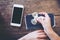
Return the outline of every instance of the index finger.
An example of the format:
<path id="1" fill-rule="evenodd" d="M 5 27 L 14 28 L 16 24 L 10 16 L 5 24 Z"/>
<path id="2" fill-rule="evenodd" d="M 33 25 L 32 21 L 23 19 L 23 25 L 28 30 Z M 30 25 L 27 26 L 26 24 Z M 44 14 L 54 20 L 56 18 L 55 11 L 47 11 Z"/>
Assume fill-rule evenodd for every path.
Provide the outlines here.
<path id="1" fill-rule="evenodd" d="M 49 15 L 45 12 L 39 12 L 39 14 L 42 14 L 46 17 Z"/>

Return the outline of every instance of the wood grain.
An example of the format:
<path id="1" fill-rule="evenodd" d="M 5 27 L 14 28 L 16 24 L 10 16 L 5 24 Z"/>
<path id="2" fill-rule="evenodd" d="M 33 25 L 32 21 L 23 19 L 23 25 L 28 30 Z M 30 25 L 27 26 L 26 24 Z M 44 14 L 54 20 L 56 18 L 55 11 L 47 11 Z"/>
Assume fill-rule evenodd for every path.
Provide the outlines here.
<path id="1" fill-rule="evenodd" d="M 55 21 L 56 27 L 60 27 L 60 16 L 55 16 Z"/>
<path id="2" fill-rule="evenodd" d="M 12 14 L 13 4 L 21 4 L 24 5 L 25 8 L 25 10 L 24 10 L 24 16 L 33 12 L 42 12 L 43 11 L 43 12 L 51 13 L 55 15 L 56 27 L 55 28 L 53 28 L 55 32 L 56 32 L 57 34 L 60 35 L 60 1 L 59 0 L 0 0 L 0 14 L 1 16 L 0 16 L 0 24 L 2 24 L 0 25 L 1 28 L 0 28 L 1 31 L 3 31 L 4 30 L 4 32 L 10 35 L 14 38 L 18 38 L 32 31 L 28 31 L 25 29 L 26 26 L 25 25 L 24 17 L 23 17 L 23 21 L 22 22 L 23 22 L 21 27 L 19 28 L 18 27 L 12 27 L 12 26 L 10 26 L 10 21 L 11 21 L 11 14 Z M 3 18 L 3 19 L 2 18 Z M 1 20 L 2 19 L 2 20 Z M 3 25 L 4 24 L 4 25 Z M 2 29 L 1 29 L 2 28 Z"/>

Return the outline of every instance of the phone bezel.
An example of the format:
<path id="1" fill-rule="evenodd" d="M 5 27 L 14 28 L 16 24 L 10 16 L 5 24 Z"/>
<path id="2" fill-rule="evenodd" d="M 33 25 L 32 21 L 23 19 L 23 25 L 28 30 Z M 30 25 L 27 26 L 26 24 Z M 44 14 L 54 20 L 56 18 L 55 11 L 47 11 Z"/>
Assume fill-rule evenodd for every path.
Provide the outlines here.
<path id="1" fill-rule="evenodd" d="M 24 7 L 23 5 L 15 4 L 13 6 L 12 13 L 10 25 L 12 26 L 16 26 L 20 27 L 22 23 L 22 19 L 23 15 Z M 21 18 L 20 24 L 16 23 L 12 23 L 13 12 L 14 8 L 14 7 L 23 8 Z"/>

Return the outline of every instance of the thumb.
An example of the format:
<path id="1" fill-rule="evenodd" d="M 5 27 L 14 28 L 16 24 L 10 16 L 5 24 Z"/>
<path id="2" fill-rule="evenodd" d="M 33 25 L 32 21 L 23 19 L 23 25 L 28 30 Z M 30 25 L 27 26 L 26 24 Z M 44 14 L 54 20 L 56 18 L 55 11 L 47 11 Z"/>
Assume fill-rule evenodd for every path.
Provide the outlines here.
<path id="1" fill-rule="evenodd" d="M 38 16 L 37 21 L 42 24 L 43 22 L 43 17 L 39 17 Z"/>

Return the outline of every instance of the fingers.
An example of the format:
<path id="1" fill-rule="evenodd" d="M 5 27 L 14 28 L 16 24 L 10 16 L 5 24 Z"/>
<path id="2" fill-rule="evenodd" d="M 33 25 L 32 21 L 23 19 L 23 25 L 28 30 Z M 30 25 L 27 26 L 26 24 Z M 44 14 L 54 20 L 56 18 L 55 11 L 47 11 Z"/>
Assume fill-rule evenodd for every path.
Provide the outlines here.
<path id="1" fill-rule="evenodd" d="M 47 34 L 46 36 L 45 32 L 40 32 L 39 34 L 38 32 L 38 37 L 36 38 L 40 39 L 47 38 Z"/>
<path id="2" fill-rule="evenodd" d="M 42 14 L 46 16 L 45 17 L 41 16 L 36 19 L 37 21 L 43 25 L 45 23 L 43 22 L 47 23 L 45 21 L 51 20 L 50 19 L 49 15 L 45 12 L 41 12 L 38 14 Z M 47 20 L 47 19 L 48 19 L 49 20 Z"/>
<path id="3" fill-rule="evenodd" d="M 46 35 L 44 31 L 42 30 L 38 30 L 34 31 L 28 34 L 21 38 L 28 40 L 32 40 L 30 39 L 35 40 L 44 40 L 46 37 Z"/>
<path id="4" fill-rule="evenodd" d="M 39 23 L 43 23 L 44 18 L 45 17 L 41 16 L 37 18 L 37 20 Z"/>
<path id="5" fill-rule="evenodd" d="M 46 35 L 45 32 L 41 32 L 39 33 L 37 34 L 39 35 Z"/>
<path id="6" fill-rule="evenodd" d="M 37 38 L 40 39 L 47 38 L 47 35 L 45 34 L 40 34 L 40 36 L 39 34 Z"/>
<path id="7" fill-rule="evenodd" d="M 37 30 L 38 33 L 43 32 L 45 31 L 43 30 Z"/>
<path id="8" fill-rule="evenodd" d="M 37 33 L 44 32 L 44 30 L 35 30 L 37 31 L 33 31 L 34 34 L 34 32 Z"/>
<path id="9" fill-rule="evenodd" d="M 48 40 L 46 39 L 38 39 L 41 40 Z"/>
<path id="10" fill-rule="evenodd" d="M 44 31 L 45 30 L 38 30 L 34 32 L 37 32 L 37 36 L 36 34 L 37 38 L 37 39 L 41 39 L 45 38 L 43 39 L 47 38 L 47 36 Z"/>
<path id="11" fill-rule="evenodd" d="M 45 17 L 49 17 L 47 13 L 45 12 L 39 12 L 39 14 L 43 14 Z"/>

